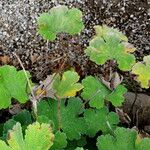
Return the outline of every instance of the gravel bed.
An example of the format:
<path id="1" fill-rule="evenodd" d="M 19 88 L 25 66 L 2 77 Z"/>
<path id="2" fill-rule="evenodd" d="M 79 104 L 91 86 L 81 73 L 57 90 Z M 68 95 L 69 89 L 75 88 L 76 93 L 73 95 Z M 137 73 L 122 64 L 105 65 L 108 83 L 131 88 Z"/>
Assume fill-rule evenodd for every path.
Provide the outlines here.
<path id="1" fill-rule="evenodd" d="M 20 66 L 14 57 L 12 52 L 16 52 L 20 57 L 24 64 L 25 68 L 29 70 L 37 80 L 42 80 L 48 74 L 52 71 L 58 70 L 58 68 L 61 68 L 60 64 L 66 64 L 62 67 L 75 66 L 79 70 L 84 70 L 87 74 L 93 72 L 99 72 L 99 67 L 88 61 L 84 54 L 84 50 L 88 44 L 89 41 L 94 34 L 93 25 L 104 24 L 115 27 L 119 29 L 129 37 L 129 41 L 134 44 L 137 49 L 135 53 L 138 60 L 142 59 L 144 55 L 150 54 L 150 0 L 83 0 L 2 0 L 0 3 L 0 55 L 2 56 L 7 55 L 11 59 L 10 63 L 16 66 Z M 83 11 L 84 18 L 83 19 L 85 23 L 85 28 L 80 35 L 77 35 L 73 37 L 67 35 L 67 36 L 61 34 L 58 39 L 54 42 L 49 42 L 45 41 L 37 34 L 36 29 L 37 29 L 36 22 L 37 18 L 41 12 L 46 12 L 52 7 L 59 5 L 66 5 L 70 7 L 76 7 Z"/>

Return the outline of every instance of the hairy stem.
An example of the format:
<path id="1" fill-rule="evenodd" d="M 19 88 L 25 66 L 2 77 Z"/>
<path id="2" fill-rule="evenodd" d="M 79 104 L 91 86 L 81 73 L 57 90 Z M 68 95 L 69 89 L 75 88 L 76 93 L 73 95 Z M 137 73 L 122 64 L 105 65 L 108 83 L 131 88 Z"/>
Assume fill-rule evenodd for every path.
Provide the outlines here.
<path id="1" fill-rule="evenodd" d="M 30 83 L 30 81 L 28 77 L 27 73 L 24 67 L 22 62 L 19 57 L 14 51 L 13 54 L 17 59 L 21 66 L 24 72 L 25 76 L 27 80 L 28 85 L 32 96 L 32 98 L 30 99 L 32 103 L 34 114 L 36 118 L 37 116 L 37 101 L 33 91 L 32 87 Z"/>
<path id="2" fill-rule="evenodd" d="M 57 112 L 58 122 L 58 129 L 60 132 L 61 126 L 61 100 L 58 96 L 57 98 L 58 102 L 57 108 Z"/>

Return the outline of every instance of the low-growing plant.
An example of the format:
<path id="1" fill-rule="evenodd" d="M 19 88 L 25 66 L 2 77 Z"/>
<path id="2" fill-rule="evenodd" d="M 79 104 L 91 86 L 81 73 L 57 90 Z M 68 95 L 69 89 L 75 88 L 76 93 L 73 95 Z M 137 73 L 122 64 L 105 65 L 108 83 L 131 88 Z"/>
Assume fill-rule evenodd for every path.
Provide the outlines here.
<path id="1" fill-rule="evenodd" d="M 38 150 L 73 150 L 96 149 L 96 145 L 98 150 L 149 150 L 150 144 L 150 139 L 138 139 L 138 134 L 133 130 L 120 127 L 119 115 L 109 109 L 110 104 L 114 108 L 122 105 L 124 101 L 124 95 L 127 91 L 124 85 L 120 84 L 113 88 L 109 88 L 100 78 L 92 76 L 87 76 L 82 80 L 76 71 L 70 70 L 66 71 L 63 73 L 55 73 L 49 76 L 42 82 L 39 85 L 32 87 L 32 91 L 29 90 L 29 82 L 30 74 L 23 69 L 23 71 L 17 71 L 15 67 L 6 65 L 0 68 L 0 109 L 11 107 L 11 99 L 16 100 L 21 103 L 26 103 L 29 99 L 33 104 L 37 104 L 33 108 L 37 106 L 36 111 L 33 113 L 26 110 L 23 110 L 4 123 L 0 125 L 1 128 L 0 133 L 1 137 L 0 144 L 0 149 L 5 150 L 29 150 L 33 149 Z M 88 57 L 94 62 L 99 65 L 103 65 L 107 60 L 112 60 L 118 64 L 118 68 L 124 71 L 128 71 L 132 70 L 133 74 L 137 75 L 137 80 L 140 81 L 143 88 L 148 88 L 150 79 L 150 56 L 144 57 L 144 63 L 139 62 L 135 64 L 135 56 L 132 54 L 136 49 L 128 43 L 127 37 L 117 30 L 104 25 L 95 27 L 96 33 L 85 52 Z M 38 19 L 38 33 L 43 36 L 44 39 L 53 41 L 59 33 L 67 33 L 71 35 L 78 34 L 84 27 L 82 19 L 82 12 L 75 8 L 68 9 L 66 6 L 53 7 L 48 13 L 42 13 Z M 91 149 L 86 139 L 93 139 L 94 145 Z"/>

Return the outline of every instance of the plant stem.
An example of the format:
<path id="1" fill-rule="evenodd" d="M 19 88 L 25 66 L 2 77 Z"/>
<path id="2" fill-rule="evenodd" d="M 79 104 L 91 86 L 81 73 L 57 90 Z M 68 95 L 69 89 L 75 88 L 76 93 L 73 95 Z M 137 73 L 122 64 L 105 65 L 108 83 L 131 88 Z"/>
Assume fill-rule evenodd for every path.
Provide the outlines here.
<path id="1" fill-rule="evenodd" d="M 37 102 L 36 98 L 32 89 L 32 87 L 30 83 L 30 81 L 28 77 L 27 73 L 24 67 L 22 62 L 19 57 L 14 51 L 13 54 L 17 59 L 21 66 L 24 72 L 25 76 L 27 80 L 28 85 L 32 96 L 32 98 L 30 98 L 31 103 L 32 101 L 33 111 L 36 118 L 37 116 Z"/>
<path id="2" fill-rule="evenodd" d="M 58 122 L 58 129 L 60 132 L 61 126 L 61 100 L 58 96 L 57 98 L 58 102 L 57 108 L 57 112 Z"/>

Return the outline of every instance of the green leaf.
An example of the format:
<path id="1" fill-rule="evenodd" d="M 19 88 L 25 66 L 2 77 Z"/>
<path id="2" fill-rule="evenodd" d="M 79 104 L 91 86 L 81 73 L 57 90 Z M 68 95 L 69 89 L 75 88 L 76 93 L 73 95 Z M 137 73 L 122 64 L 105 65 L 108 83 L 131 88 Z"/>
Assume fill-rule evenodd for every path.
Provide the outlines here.
<path id="1" fill-rule="evenodd" d="M 103 107 L 104 105 L 104 100 L 106 96 L 110 93 L 110 89 L 109 91 L 107 87 L 106 89 L 106 86 L 102 84 L 99 80 L 91 76 L 90 76 L 86 77 L 86 78 L 82 80 L 82 84 L 84 87 L 83 91 L 81 95 L 83 99 L 88 100 L 90 100 L 89 103 L 91 107 L 96 107 L 98 109 Z"/>
<path id="2" fill-rule="evenodd" d="M 25 144 L 27 148 L 26 149 L 43 150 L 48 150 L 53 144 L 54 136 L 52 132 L 52 130 L 49 124 L 44 124 L 46 123 L 39 124 L 37 121 L 35 124 L 29 125 L 26 131 L 25 138 Z"/>
<path id="3" fill-rule="evenodd" d="M 60 99 L 70 97 L 72 97 L 76 95 L 76 92 L 80 91 L 83 87 L 80 83 L 76 83 L 79 81 L 79 76 L 76 72 L 72 71 L 67 71 L 63 73 L 62 77 L 59 76 L 59 75 L 55 77 L 53 84 L 53 87 L 56 92 L 56 96 L 60 98 Z"/>
<path id="4" fill-rule="evenodd" d="M 148 138 L 144 138 L 139 145 L 138 143 L 136 149 L 139 150 L 149 150 L 150 148 L 150 139 Z"/>
<path id="5" fill-rule="evenodd" d="M 83 136 L 78 140 L 68 141 L 67 148 L 66 146 L 65 150 L 72 150 L 77 148 L 78 147 L 83 147 L 87 144 L 86 137 L 83 137 Z"/>
<path id="6" fill-rule="evenodd" d="M 28 125 L 32 123 L 31 115 L 29 111 L 25 110 L 24 110 L 19 113 L 13 116 L 12 119 L 10 119 L 4 123 L 3 130 L 3 138 L 2 136 L 3 140 L 7 140 L 6 139 L 8 136 L 8 131 L 12 129 L 14 125 L 18 122 L 22 124 L 21 125 L 23 129 L 23 134 Z"/>
<path id="7" fill-rule="evenodd" d="M 0 109 L 9 107 L 11 104 L 11 99 L 14 98 L 20 102 L 20 103 L 24 103 L 29 99 L 27 91 L 27 81 L 26 77 L 24 73 L 24 71 L 17 71 L 15 67 L 6 65 L 2 67 L 0 67 L 0 99 Z M 29 73 L 28 72 L 28 77 L 30 77 Z"/>
<path id="8" fill-rule="evenodd" d="M 74 150 L 85 150 L 81 147 L 78 147 Z"/>
<path id="9" fill-rule="evenodd" d="M 52 145 L 51 150 L 60 150 L 64 149 L 67 145 L 67 139 L 66 141 L 67 137 L 66 134 L 62 132 L 58 131 L 55 133 L 55 137 L 53 147 Z"/>
<path id="10" fill-rule="evenodd" d="M 32 117 L 30 112 L 26 110 L 24 110 L 19 113 L 13 116 L 12 119 L 16 121 L 17 122 L 21 123 L 22 126 L 27 126 L 32 123 L 32 118 L 30 117 Z"/>
<path id="11" fill-rule="evenodd" d="M 54 130 L 55 132 L 58 128 L 58 124 L 57 111 L 57 103 L 58 105 L 57 101 L 50 99 L 47 101 L 44 100 L 39 102 L 38 105 L 38 113 L 37 111 L 39 117 L 40 116 L 46 116 L 49 120 L 53 121 L 54 125 Z"/>
<path id="12" fill-rule="evenodd" d="M 98 131 L 102 131 L 104 133 L 109 133 L 113 131 L 111 130 L 114 130 L 119 122 L 119 117 L 113 112 L 109 112 L 107 108 L 108 107 L 105 107 L 101 109 L 96 110 L 98 109 L 86 109 L 84 113 L 84 117 L 87 125 L 86 130 L 88 131 L 85 133 L 91 137 L 94 137 Z M 109 126 L 108 124 L 109 122 Z"/>
<path id="13" fill-rule="evenodd" d="M 145 56 L 143 60 L 144 62 L 145 63 L 139 62 L 137 63 L 133 66 L 132 71 L 133 74 L 137 75 L 137 82 L 138 80 L 141 84 L 142 89 L 143 88 L 147 88 L 146 89 L 150 87 L 150 54 L 149 56 Z"/>
<path id="14" fill-rule="evenodd" d="M 135 150 L 135 144 L 136 136 L 136 132 L 132 130 L 123 128 L 117 128 L 114 132 L 114 136 L 110 135 L 111 134 L 99 136 L 97 140 L 97 144 L 98 150 Z"/>
<path id="15" fill-rule="evenodd" d="M 10 119 L 4 123 L 3 130 L 3 135 L 2 139 L 5 140 L 8 138 L 8 131 L 12 129 L 13 127 L 17 122 L 15 120 L 11 119 Z"/>
<path id="16" fill-rule="evenodd" d="M 40 150 L 48 150 L 53 144 L 53 142 L 54 136 L 50 127 L 48 124 L 39 124 L 37 121 L 35 124 L 29 125 L 26 131 L 25 138 L 23 138 L 22 130 L 21 125 L 20 123 L 16 123 L 16 124 L 13 128 L 13 129 L 9 131 L 9 139 L 7 141 L 8 145 L 4 143 L 4 142 L 0 140 L 0 149 L 13 150 L 29 150 L 33 149 Z"/>
<path id="17" fill-rule="evenodd" d="M 47 116 L 42 115 L 37 117 L 37 122 L 42 123 L 47 123 L 47 124 L 51 123 L 51 122 Z"/>
<path id="18" fill-rule="evenodd" d="M 124 101 L 124 95 L 127 91 L 127 89 L 122 85 L 121 85 L 117 86 L 117 87 L 112 93 L 108 95 L 107 100 L 109 100 L 115 107 L 120 106 L 122 106 L 122 104 Z"/>
<path id="19" fill-rule="evenodd" d="M 119 69 L 123 70 L 124 71 L 130 71 L 135 62 L 135 58 L 134 55 L 128 53 L 131 51 L 127 51 L 126 45 L 121 42 L 123 41 L 127 41 L 127 38 L 121 33 L 115 29 L 109 28 L 106 26 L 96 26 L 96 35 L 90 42 L 89 46 L 85 51 L 86 55 L 90 57 L 90 60 L 94 61 L 95 63 L 99 65 L 103 65 L 107 60 L 116 60 L 118 64 Z"/>
<path id="20" fill-rule="evenodd" d="M 62 32 L 67 33 L 71 35 L 73 35 L 79 33 L 84 27 L 84 25 L 82 21 L 82 12 L 78 9 L 74 8 L 70 9 L 67 8 L 67 6 L 56 6 L 58 7 L 54 7 L 48 12 L 50 13 L 42 13 L 38 19 L 38 33 L 43 36 L 44 39 L 50 40 L 52 41 L 56 39 L 57 34 Z"/>
<path id="21" fill-rule="evenodd" d="M 101 37 L 106 38 L 110 36 L 111 36 L 115 37 L 121 41 L 126 41 L 127 43 L 128 39 L 124 34 L 123 36 L 123 33 L 118 31 L 117 29 L 111 28 L 105 25 L 101 26 L 97 25 L 99 26 L 96 26 L 94 27 L 96 32 L 96 35 Z"/>
<path id="22" fill-rule="evenodd" d="M 86 127 L 85 122 L 83 117 L 79 117 L 79 112 L 83 113 L 82 107 L 82 103 L 80 99 L 78 98 L 70 98 L 69 100 L 68 98 L 68 103 L 69 104 L 65 105 L 65 101 L 61 101 L 61 129 L 62 129 L 65 134 L 66 132 L 67 137 L 69 140 L 78 139 L 81 137 L 81 134 L 85 133 Z M 49 99 L 51 100 L 47 101 L 49 102 L 43 101 L 41 101 L 38 105 L 38 115 L 45 115 L 50 118 L 49 119 L 53 121 L 55 125 L 55 130 L 58 129 L 58 115 L 57 110 L 58 106 L 58 101 Z"/>
<path id="23" fill-rule="evenodd" d="M 7 141 L 9 145 L 12 149 L 18 150 L 22 149 L 23 150 L 27 149 L 24 147 L 26 146 L 24 141 L 22 131 L 21 124 L 20 123 L 16 123 L 16 124 L 13 128 L 13 129 L 9 131 L 9 137 L 8 141 Z"/>
<path id="24" fill-rule="evenodd" d="M 3 141 L 0 140 L 0 149 L 3 150 L 13 150 L 11 148 L 7 146 L 7 144 Z"/>

